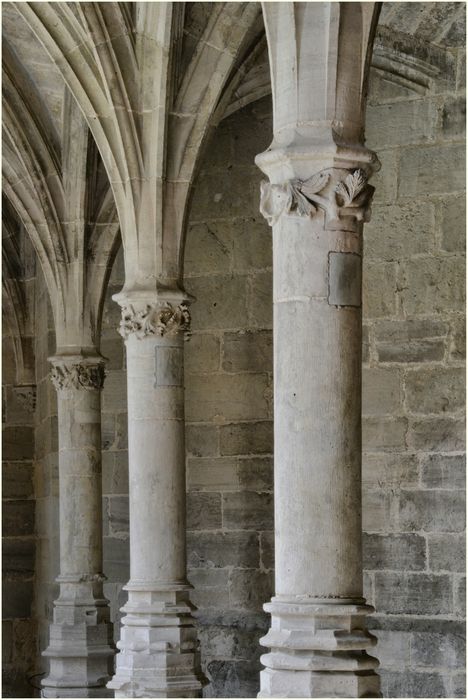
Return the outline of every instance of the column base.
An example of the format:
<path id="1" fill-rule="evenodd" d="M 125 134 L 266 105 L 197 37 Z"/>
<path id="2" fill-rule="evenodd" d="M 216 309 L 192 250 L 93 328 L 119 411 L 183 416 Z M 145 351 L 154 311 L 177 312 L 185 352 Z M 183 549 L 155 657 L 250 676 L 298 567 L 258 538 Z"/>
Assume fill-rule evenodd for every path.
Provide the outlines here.
<path id="1" fill-rule="evenodd" d="M 43 697 L 57 698 L 66 697 L 80 698 L 112 696 L 106 688 L 106 684 L 112 675 L 115 652 L 108 600 L 99 596 L 102 588 L 101 576 L 99 580 L 83 581 L 76 583 L 61 581 L 61 594 L 54 607 L 54 621 L 50 626 L 50 636 L 49 645 L 42 655 L 50 660 L 49 675 L 41 681 Z"/>
<path id="2" fill-rule="evenodd" d="M 272 625 L 267 635 L 260 640 L 261 645 L 271 647 L 271 652 L 262 656 L 261 661 L 265 667 L 260 676 L 260 691 L 257 697 L 332 698 L 380 698 L 380 679 L 375 670 L 379 664 L 377 659 L 367 654 L 367 650 L 375 646 L 377 639 L 365 629 L 365 616 L 375 611 L 372 607 L 365 604 L 364 600 L 292 599 L 277 597 L 263 607 L 272 617 Z"/>
<path id="3" fill-rule="evenodd" d="M 59 687 L 55 688 L 49 686 L 42 689 L 41 697 L 46 698 L 113 698 L 113 693 L 104 686 L 95 687 Z"/>
<path id="4" fill-rule="evenodd" d="M 106 686 L 113 690 L 116 698 L 133 698 L 137 697 L 160 698 L 188 698 L 199 697 L 204 680 L 200 670 L 200 662 L 196 632 L 192 616 L 193 607 L 189 601 L 187 585 L 182 585 L 176 590 L 149 590 L 134 584 L 129 584 L 126 588 L 129 592 L 129 601 L 121 610 L 127 614 L 122 618 L 121 638 L 117 645 L 120 651 L 116 658 L 116 672 L 112 680 Z"/>

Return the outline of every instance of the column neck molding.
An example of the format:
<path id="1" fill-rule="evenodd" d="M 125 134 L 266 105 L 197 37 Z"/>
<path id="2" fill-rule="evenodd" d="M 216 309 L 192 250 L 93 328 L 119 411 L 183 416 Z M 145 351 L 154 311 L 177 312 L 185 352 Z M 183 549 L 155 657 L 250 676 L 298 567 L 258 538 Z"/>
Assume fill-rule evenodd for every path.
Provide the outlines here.
<path id="1" fill-rule="evenodd" d="M 104 364 L 106 359 L 102 357 L 76 356 L 59 355 L 49 358 L 52 365 L 50 376 L 52 383 L 57 391 L 68 391 L 72 389 L 85 390 L 101 390 L 104 384 L 105 374 Z"/>

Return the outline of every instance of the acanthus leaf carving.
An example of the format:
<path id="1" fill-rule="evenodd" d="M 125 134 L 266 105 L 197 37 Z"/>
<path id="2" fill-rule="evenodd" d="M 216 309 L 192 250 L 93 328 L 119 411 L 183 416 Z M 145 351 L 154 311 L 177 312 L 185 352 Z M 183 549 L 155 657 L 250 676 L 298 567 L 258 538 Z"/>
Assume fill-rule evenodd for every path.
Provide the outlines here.
<path id="1" fill-rule="evenodd" d="M 119 328 L 119 333 L 125 340 L 133 333 L 139 339 L 152 335 L 167 336 L 175 335 L 182 332 L 187 340 L 190 336 L 190 324 L 191 318 L 187 305 L 183 303 L 174 307 L 168 302 L 158 302 L 145 305 L 137 309 L 132 303 L 122 307 L 122 316 Z"/>
<path id="2" fill-rule="evenodd" d="M 368 183 L 366 174 L 361 168 L 348 172 L 338 169 L 332 168 L 316 173 L 306 180 L 294 179 L 282 184 L 271 184 L 267 181 L 262 181 L 261 186 L 260 211 L 266 218 L 270 226 L 274 225 L 283 214 L 310 218 L 314 217 L 320 207 L 325 213 L 325 230 L 346 230 L 355 231 L 359 222 L 368 221 L 370 217 L 370 204 L 374 190 Z"/>
<path id="3" fill-rule="evenodd" d="M 347 176 L 344 181 L 338 183 L 335 188 L 335 192 L 341 196 L 343 200 L 344 206 L 349 206 L 357 197 L 367 185 L 367 178 L 365 174 L 361 169 L 358 169 Z"/>
<path id="4" fill-rule="evenodd" d="M 75 362 L 71 363 L 64 361 L 55 361 L 50 374 L 51 380 L 56 390 L 61 391 L 73 389 L 100 390 L 103 388 L 105 375 L 104 365 L 101 363 L 91 364 Z"/>

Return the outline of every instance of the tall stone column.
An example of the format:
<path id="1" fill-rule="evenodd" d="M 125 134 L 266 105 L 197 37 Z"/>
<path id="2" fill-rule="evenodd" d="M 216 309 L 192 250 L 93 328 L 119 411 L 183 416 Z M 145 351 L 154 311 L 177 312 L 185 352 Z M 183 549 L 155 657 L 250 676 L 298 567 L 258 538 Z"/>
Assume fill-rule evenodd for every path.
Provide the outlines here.
<path id="1" fill-rule="evenodd" d="M 68 356 L 51 357 L 52 369 L 51 377 L 58 395 L 60 574 L 57 580 L 60 585 L 60 594 L 54 605 L 53 622 L 50 626 L 49 646 L 42 654 L 50 659 L 49 675 L 42 680 L 43 696 L 51 698 L 76 697 L 110 697 L 106 683 L 112 673 L 115 654 L 108 602 L 103 596 L 102 549 L 101 415 L 101 391 L 104 379 L 104 361 L 102 357 Z"/>
<path id="2" fill-rule="evenodd" d="M 263 8 L 269 46 L 274 108 L 274 139 L 270 148 L 255 159 L 270 181 L 262 183 L 260 209 L 273 229 L 274 391 L 275 597 L 264 607 L 271 615 L 271 628 L 260 644 L 271 648 L 262 658 L 260 697 L 379 697 L 378 661 L 367 653 L 377 641 L 366 629 L 365 616 L 374 611 L 363 599 L 361 540 L 361 351 L 362 331 L 361 292 L 363 222 L 369 220 L 373 188 L 367 182 L 378 161 L 363 145 L 363 113 L 361 105 L 365 90 L 361 69 L 365 64 L 365 23 L 361 3 L 264 3 Z"/>
<path id="3" fill-rule="evenodd" d="M 129 598 L 124 608 L 115 676 L 107 686 L 114 690 L 117 698 L 144 697 L 198 697 L 201 688 L 196 634 L 191 613 L 193 608 L 189 599 L 190 586 L 186 579 L 184 397 L 183 342 L 189 332 L 190 316 L 184 299 L 180 294 L 167 300 L 130 296 L 123 293 L 114 297 L 122 307 L 121 335 L 125 338 L 127 354 L 130 529 L 130 580 L 126 587 Z"/>

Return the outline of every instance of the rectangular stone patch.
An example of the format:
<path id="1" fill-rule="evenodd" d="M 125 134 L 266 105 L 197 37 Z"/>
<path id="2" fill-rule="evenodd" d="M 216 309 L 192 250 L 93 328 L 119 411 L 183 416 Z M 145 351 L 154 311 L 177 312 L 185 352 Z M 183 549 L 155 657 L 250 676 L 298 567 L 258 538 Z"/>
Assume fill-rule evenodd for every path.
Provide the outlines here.
<path id="1" fill-rule="evenodd" d="M 336 306 L 348 306 L 361 307 L 361 257 L 354 253 L 329 252 L 328 279 L 328 304 Z"/>
<path id="2" fill-rule="evenodd" d="M 159 346 L 155 348 L 155 386 L 183 386 L 183 348 L 171 346 Z"/>

